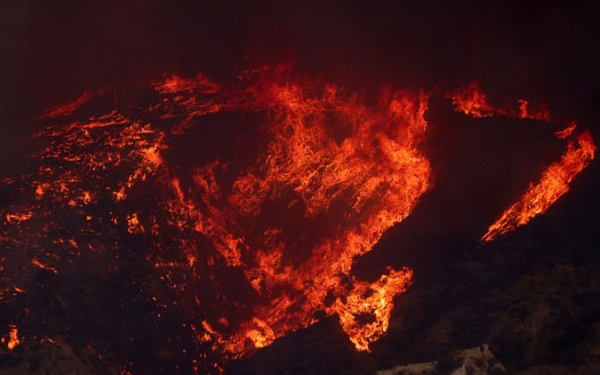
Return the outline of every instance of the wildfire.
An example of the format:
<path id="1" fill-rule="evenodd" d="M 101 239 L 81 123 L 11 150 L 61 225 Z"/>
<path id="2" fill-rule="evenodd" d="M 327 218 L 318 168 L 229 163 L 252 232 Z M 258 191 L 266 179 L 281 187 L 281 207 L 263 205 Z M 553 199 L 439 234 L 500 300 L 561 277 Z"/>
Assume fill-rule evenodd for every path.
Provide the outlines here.
<path id="1" fill-rule="evenodd" d="M 321 310 L 333 314 L 343 310 L 324 307 L 324 300 L 328 294 L 343 296 L 348 292 L 341 287 L 342 279 L 350 273 L 354 259 L 372 248 L 386 229 L 404 219 L 417 203 L 418 199 L 429 187 L 430 171 L 429 163 L 415 147 L 425 131 L 426 94 L 397 93 L 382 103 L 382 108 L 370 109 L 356 100 L 338 95 L 336 86 L 326 86 L 319 95 L 309 95 L 297 85 L 269 83 L 265 86 L 255 86 L 256 102 L 244 104 L 259 108 L 267 102 L 271 124 L 266 133 L 268 142 L 258 163 L 247 168 L 245 173 L 232 182 L 230 196 L 225 196 L 216 176 L 228 167 L 221 163 L 213 163 L 197 169 L 189 192 L 184 192 L 178 178 L 174 184 L 176 198 L 171 205 L 180 216 L 180 224 L 190 217 L 195 223 L 188 225 L 205 235 L 229 266 L 242 268 L 247 280 L 261 302 L 252 308 L 251 318 L 239 324 L 239 330 L 228 336 L 220 335 L 216 338 L 217 349 L 238 356 L 250 350 L 268 345 L 275 339 L 314 322 L 314 312 Z M 275 200 L 286 206 L 302 205 L 304 212 L 297 219 L 306 226 L 319 222 L 337 223 L 333 227 L 310 238 L 290 238 L 286 233 L 294 228 L 271 227 L 257 231 L 244 228 L 244 222 L 260 219 L 265 203 Z M 362 309 L 378 316 L 370 331 L 357 330 L 350 323 L 342 325 L 360 350 L 364 350 L 385 331 L 389 314 L 384 313 L 393 306 L 391 297 L 401 292 L 410 278 L 405 272 L 405 283 L 379 281 L 370 288 L 388 297 L 384 309 L 373 299 L 365 298 L 345 307 L 344 314 Z M 285 258 L 301 247 L 308 247 L 306 259 L 301 261 Z M 340 129 L 327 127 L 325 119 L 328 115 L 337 117 L 341 125 Z M 395 280 L 400 276 L 392 270 L 389 279 Z"/>
<path id="2" fill-rule="evenodd" d="M 569 142 L 567 150 L 562 157 L 560 161 L 553 163 L 543 171 L 542 176 L 539 182 L 531 185 L 518 201 L 505 211 L 499 220 L 493 224 L 482 238 L 482 242 L 490 242 L 500 235 L 507 233 L 529 222 L 533 217 L 545 213 L 554 202 L 569 191 L 569 183 L 594 159 L 596 148 L 589 132 L 584 132 L 578 136 L 576 140 Z"/>
<path id="3" fill-rule="evenodd" d="M 559 139 L 569 140 L 566 151 L 560 161 L 554 162 L 543 171 L 541 179 L 536 184 L 532 183 L 519 200 L 509 207 L 495 223 L 490 226 L 488 230 L 481 238 L 481 242 L 489 242 L 500 236 L 528 223 L 534 217 L 544 213 L 562 196 L 568 192 L 571 181 L 591 163 L 595 156 L 596 147 L 589 132 L 575 133 L 577 125 L 572 121 L 564 124 L 565 128 L 554 133 Z M 527 100 L 519 99 L 517 108 L 495 108 L 488 103 L 485 95 L 477 83 L 472 83 L 448 95 L 453 101 L 456 110 L 472 117 L 479 117 L 499 115 L 525 119 L 531 119 L 559 124 L 562 123 L 552 118 L 546 105 L 532 106 Z"/>
<path id="4" fill-rule="evenodd" d="M 478 82 L 474 82 L 457 90 L 449 95 L 452 100 L 456 110 L 470 116 L 479 118 L 492 116 L 494 112 L 493 108 L 487 101 L 486 95 L 482 91 Z"/>
<path id="5" fill-rule="evenodd" d="M 176 294 L 194 322 L 188 326 L 199 345 L 207 345 L 227 359 L 245 356 L 289 333 L 313 324 L 319 315 L 336 316 L 355 348 L 366 352 L 387 330 L 395 299 L 411 284 L 412 269 L 389 269 L 372 283 L 359 280 L 351 273 L 355 260 L 373 248 L 387 229 L 405 220 L 431 186 L 432 174 L 430 163 L 420 149 L 427 127 L 425 116 L 430 95 L 423 92 L 387 91 L 372 105 L 339 87 L 290 78 L 289 74 L 267 69 L 242 74 L 234 86 L 226 88 L 201 75 L 188 79 L 172 76 L 150 86 L 155 95 L 151 102 L 106 108 L 97 103 L 109 90 L 85 94 L 74 102 L 53 108 L 38 119 L 47 125 L 37 136 L 43 146 L 38 156 L 41 166 L 35 176 L 25 178 L 18 186 L 30 203 L 28 209 L 10 207 L 2 214 L 7 224 L 0 234 L 4 249 L 28 248 L 32 266 L 60 275 L 62 260 L 72 264 L 83 250 L 96 248 L 98 243 L 110 243 L 122 251 L 130 251 L 126 238 L 144 242 L 144 256 Z M 570 141 L 564 158 L 548 167 L 517 203 L 510 207 L 481 239 L 487 242 L 526 223 L 546 210 L 568 190 L 570 181 L 593 160 L 595 147 L 589 133 L 576 134 L 574 124 L 556 135 Z M 232 146 L 217 157 L 202 154 L 203 139 L 197 139 L 192 151 L 176 149 L 196 131 L 203 131 L 217 115 L 233 115 L 242 118 L 256 116 L 261 126 L 245 130 L 261 139 L 249 155 Z M 516 111 L 494 109 L 475 83 L 450 94 L 457 110 L 474 117 L 505 115 L 548 120 L 547 111 L 536 110 L 523 100 Z M 58 217 L 67 217 L 79 230 L 73 234 Z M 53 244 L 56 254 L 41 248 L 40 242 Z M 201 292 L 208 285 L 215 296 Z M 96 116 L 86 116 L 92 107 Z"/>
<path id="6" fill-rule="evenodd" d="M 331 310 L 339 315 L 340 324 L 358 350 L 369 351 L 369 344 L 375 341 L 387 332 L 389 320 L 393 307 L 393 298 L 398 294 L 404 291 L 409 284 L 412 277 L 412 271 L 407 269 L 402 271 L 391 271 L 389 275 L 382 275 L 378 281 L 371 285 L 363 282 L 355 281 L 354 287 L 347 295 L 344 302 L 338 299 Z M 365 320 L 360 322 L 361 317 Z"/>

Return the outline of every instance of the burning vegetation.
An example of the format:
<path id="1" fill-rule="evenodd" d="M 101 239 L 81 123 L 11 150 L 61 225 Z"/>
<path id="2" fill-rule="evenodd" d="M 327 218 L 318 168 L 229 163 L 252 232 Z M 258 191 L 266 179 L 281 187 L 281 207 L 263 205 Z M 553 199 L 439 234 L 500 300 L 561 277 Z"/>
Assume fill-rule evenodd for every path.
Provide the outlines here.
<path id="1" fill-rule="evenodd" d="M 338 316 L 342 328 L 358 351 L 365 351 L 387 331 L 395 299 L 410 285 L 413 270 L 390 268 L 373 282 L 359 280 L 351 273 L 354 262 L 373 248 L 386 230 L 406 219 L 431 186 L 432 168 L 421 147 L 428 126 L 424 116 L 431 93 L 386 90 L 373 105 L 337 86 L 290 78 L 289 72 L 267 69 L 239 74 L 233 86 L 223 86 L 202 75 L 190 79 L 173 76 L 144 88 L 135 102 L 119 99 L 109 90 L 87 92 L 74 102 L 52 108 L 35 120 L 43 127 L 36 135 L 42 147 L 37 157 L 39 168 L 35 174 L 4 180 L 4 185 L 17 189 L 20 199 L 1 213 L 4 223 L 0 232 L 0 300 L 13 298 L 23 292 L 31 266 L 59 275 L 85 252 L 137 252 L 177 297 L 173 301 L 151 296 L 156 305 L 172 304 L 190 314 L 187 329 L 200 347 L 219 355 L 219 361 L 244 357 L 289 333 L 311 325 L 324 316 Z M 595 146 L 589 132 L 577 132 L 574 124 L 569 122 L 556 134 L 568 143 L 562 159 L 549 165 L 534 184 L 492 224 L 480 240 L 489 242 L 543 213 L 569 189 L 569 184 L 594 158 Z M 473 117 L 506 116 L 554 122 L 545 108 L 533 108 L 524 100 L 514 109 L 495 109 L 475 83 L 449 94 L 457 110 Z M 216 137 L 233 136 L 240 149 L 224 149 L 218 140 L 207 138 L 209 123 L 218 119 L 220 127 L 241 122 L 235 133 Z M 13 326 L 2 344 L 9 350 L 20 344 L 17 328 Z M 211 371 L 219 372 L 218 360 Z M 133 241 L 144 245 L 132 247 Z"/>
<path id="2" fill-rule="evenodd" d="M 549 122 L 564 126 L 564 129 L 554 132 L 558 138 L 568 140 L 567 150 L 558 161 L 553 163 L 543 170 L 541 177 L 538 182 L 532 183 L 518 201 L 508 208 L 496 222 L 492 224 L 480 241 L 489 242 L 500 236 L 528 223 L 535 216 L 545 213 L 558 199 L 569 191 L 569 184 L 579 173 L 591 163 L 595 156 L 596 147 L 589 131 L 575 133 L 577 125 L 572 121 L 559 121 L 551 118 L 548 109 L 544 106 L 531 108 L 527 100 L 520 99 L 518 109 L 512 109 L 494 108 L 488 103 L 485 95 L 475 82 L 449 95 L 452 100 L 456 110 L 476 118 L 500 115 L 526 119 L 531 119 Z"/>

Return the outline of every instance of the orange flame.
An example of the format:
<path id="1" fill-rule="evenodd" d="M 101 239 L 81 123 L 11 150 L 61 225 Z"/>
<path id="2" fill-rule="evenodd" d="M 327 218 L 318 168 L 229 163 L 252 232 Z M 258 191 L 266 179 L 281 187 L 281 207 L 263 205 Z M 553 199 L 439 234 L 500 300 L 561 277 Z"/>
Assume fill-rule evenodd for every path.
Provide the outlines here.
<path id="1" fill-rule="evenodd" d="M 5 219 L 6 217 L 6 222 L 10 224 L 10 223 L 27 221 L 33 217 L 33 213 L 31 212 L 23 212 L 19 213 L 10 213 L 6 214 Z"/>
<path id="2" fill-rule="evenodd" d="M 452 100 L 456 110 L 470 116 L 478 118 L 492 116 L 494 112 L 493 108 L 487 101 L 486 95 L 482 91 L 478 82 L 474 82 L 457 90 L 449 95 Z"/>
<path id="3" fill-rule="evenodd" d="M 353 99 L 346 99 L 338 94 L 335 86 L 326 86 L 319 96 L 308 96 L 298 85 L 270 85 L 253 89 L 262 91 L 257 99 L 269 103 L 274 121 L 268 133 L 269 140 L 260 163 L 233 182 L 230 196 L 224 197 L 215 175 L 225 167 L 217 162 L 198 169 L 194 177 L 197 199 L 187 199 L 179 182 L 174 183 L 176 200 L 172 203 L 175 210 L 197 221 L 191 226 L 206 235 L 229 266 L 242 268 L 250 284 L 260 298 L 266 302 L 255 307 L 252 318 L 240 324 L 239 330 L 228 337 L 218 337 L 217 349 L 239 356 L 253 347 L 262 348 L 284 334 L 312 324 L 316 310 L 347 314 L 362 309 L 376 315 L 378 319 L 366 330 L 357 330 L 349 322 L 342 324 L 358 349 L 364 350 L 385 331 L 392 305 L 391 297 L 403 291 L 405 283 L 411 278 L 407 272 L 398 273 L 393 271 L 371 287 L 386 298 L 385 306 L 380 306 L 381 301 L 367 298 L 350 305 L 337 304 L 338 308 L 325 308 L 324 301 L 328 293 L 345 295 L 350 292 L 341 289 L 342 277 L 350 273 L 354 259 L 372 248 L 387 228 L 401 221 L 410 213 L 420 197 L 429 188 L 430 164 L 415 148 L 427 127 L 423 115 L 427 107 L 426 94 L 397 93 L 384 103 L 381 110 L 370 109 Z M 296 245 L 286 238 L 285 228 L 271 228 L 259 233 L 245 230 L 240 223 L 261 215 L 261 207 L 269 200 L 284 200 L 289 205 L 302 203 L 304 210 L 302 220 L 308 223 L 325 219 L 338 225 L 331 228 L 332 234 L 323 233 L 320 239 L 313 239 L 308 259 L 298 264 L 285 258 Z M 344 129 L 328 128 L 324 119 L 329 113 L 337 116 Z M 346 133 L 342 139 L 336 139 L 336 131 Z M 194 201 L 202 201 L 208 215 Z M 354 283 L 365 290 L 369 284 Z"/>
<path id="4" fill-rule="evenodd" d="M 567 150 L 559 161 L 552 164 L 543 171 L 542 176 L 539 182 L 531 185 L 518 201 L 508 208 L 496 222 L 490 226 L 488 230 L 481 238 L 481 242 L 489 242 L 500 236 L 528 223 L 534 217 L 544 213 L 562 196 L 568 192 L 571 181 L 591 163 L 595 156 L 596 147 L 590 133 L 586 131 L 578 135 L 573 134 L 577 126 L 572 120 L 565 125 L 564 129 L 555 131 L 555 135 L 560 139 L 571 139 L 567 146 Z M 456 110 L 472 117 L 478 117 L 491 116 L 495 114 L 524 119 L 531 119 L 561 124 L 551 117 L 548 109 L 544 104 L 533 108 L 527 100 L 519 99 L 518 109 L 512 108 L 495 108 L 488 103 L 485 96 L 477 83 L 472 83 L 448 95 L 453 101 Z"/>
<path id="5" fill-rule="evenodd" d="M 569 142 L 567 150 L 560 161 L 553 163 L 543 171 L 542 176 L 539 182 L 531 185 L 518 201 L 506 210 L 496 222 L 490 226 L 487 232 L 482 238 L 482 242 L 489 242 L 502 235 L 528 223 L 533 217 L 545 213 L 558 199 L 569 191 L 569 183 L 594 159 L 596 148 L 589 132 L 584 132 L 574 141 Z"/>
<path id="6" fill-rule="evenodd" d="M 59 274 L 60 262 L 39 247 L 40 238 L 61 248 L 71 257 L 94 247 L 102 236 L 145 238 L 151 250 L 145 257 L 188 308 L 196 323 L 189 326 L 197 342 L 228 358 L 238 358 L 271 344 L 275 339 L 314 323 L 319 315 L 338 316 L 341 326 L 357 350 L 370 351 L 370 345 L 386 333 L 396 297 L 404 292 L 412 279 L 412 269 L 389 270 L 372 283 L 357 280 L 351 271 L 357 258 L 372 250 L 386 230 L 406 219 L 431 186 L 431 165 L 419 148 L 427 130 L 425 115 L 430 95 L 422 92 L 390 91 L 383 93 L 376 104 L 370 104 L 338 87 L 299 80 L 266 69 L 242 74 L 239 82 L 227 89 L 201 75 L 187 80 L 173 75 L 151 86 L 159 99 L 145 106 L 133 106 L 122 112 L 111 109 L 98 116 L 72 120 L 80 106 L 93 106 L 96 95 L 86 95 L 70 104 L 53 108 L 44 119 L 58 122 L 37 134 L 46 145 L 39 155 L 41 166 L 34 180 L 23 189 L 33 202 L 28 210 L 2 212 L 7 224 L 0 233 L 2 242 L 24 245 L 36 252 L 31 265 Z M 594 159 L 595 146 L 588 132 L 576 136 L 574 123 L 555 134 L 571 141 L 561 160 L 546 168 L 539 183 L 532 185 L 519 201 L 509 208 L 481 239 L 487 242 L 518 227 L 544 212 L 568 190 L 570 181 Z M 187 154 L 187 162 L 199 160 L 196 165 L 183 167 L 170 152 L 188 133 L 204 126 L 208 117 L 226 113 L 259 115 L 261 124 L 255 130 L 261 140 L 254 156 L 232 161 L 226 158 L 200 159 L 206 155 Z M 449 95 L 457 110 L 474 117 L 501 115 L 549 120 L 549 113 L 522 100 L 518 109 L 494 109 L 476 83 Z M 52 219 L 53 209 L 81 219 L 79 232 L 62 238 L 61 223 Z M 209 284 L 216 294 L 212 300 L 200 292 L 199 284 Z M 241 292 L 230 290 L 233 283 Z"/>
<path id="7" fill-rule="evenodd" d="M 5 345 L 7 350 L 11 351 L 15 349 L 21 343 L 20 339 L 18 335 L 18 328 L 14 325 L 10 324 L 12 325 L 9 325 L 8 337 L 2 337 L 0 341 L 3 345 Z"/>
<path id="8" fill-rule="evenodd" d="M 353 289 L 345 297 L 345 301 L 337 300 L 331 310 L 338 314 L 341 326 L 357 349 L 363 351 L 369 351 L 369 344 L 380 338 L 388 329 L 389 320 L 393 307 L 393 298 L 404 291 L 412 278 L 412 271 L 407 269 L 401 271 L 390 270 L 390 275 L 382 275 L 379 280 L 371 285 L 367 283 L 355 281 Z M 365 320 L 360 322 L 361 317 Z"/>

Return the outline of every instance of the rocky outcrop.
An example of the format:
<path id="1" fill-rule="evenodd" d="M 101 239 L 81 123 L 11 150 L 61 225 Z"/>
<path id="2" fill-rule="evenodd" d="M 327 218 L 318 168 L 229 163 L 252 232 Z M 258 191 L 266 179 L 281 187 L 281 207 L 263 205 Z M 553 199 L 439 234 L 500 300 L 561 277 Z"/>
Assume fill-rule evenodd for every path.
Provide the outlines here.
<path id="1" fill-rule="evenodd" d="M 454 355 L 444 360 L 396 366 L 390 369 L 378 371 L 375 375 L 497 375 L 506 374 L 506 369 L 491 352 L 488 345 L 485 344 L 479 347 L 463 350 Z"/>

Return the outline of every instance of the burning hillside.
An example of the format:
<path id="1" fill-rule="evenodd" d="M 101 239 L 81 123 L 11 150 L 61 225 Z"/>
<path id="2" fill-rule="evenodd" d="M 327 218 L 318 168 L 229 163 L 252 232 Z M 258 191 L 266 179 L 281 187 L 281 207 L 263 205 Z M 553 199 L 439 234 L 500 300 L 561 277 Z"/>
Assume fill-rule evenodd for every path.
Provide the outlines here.
<path id="1" fill-rule="evenodd" d="M 40 145 L 37 173 L 5 178 L 2 185 L 16 198 L 2 211 L 0 301 L 8 305 L 28 294 L 38 269 L 59 277 L 91 254 L 144 263 L 151 274 L 170 291 L 166 294 L 146 287 L 142 292 L 158 311 L 184 311 L 183 334 L 190 336 L 198 349 L 190 364 L 197 371 L 220 372 L 223 361 L 246 357 L 283 336 L 309 326 L 327 316 L 337 316 L 344 332 L 357 350 L 365 351 L 386 333 L 394 303 L 402 303 L 401 294 L 410 286 L 413 270 L 388 268 L 374 281 L 358 280 L 351 270 L 359 257 L 372 249 L 386 230 L 406 219 L 433 184 L 435 173 L 421 147 L 428 127 L 425 117 L 430 96 L 440 93 L 385 89 L 372 101 L 334 85 L 294 77 L 288 69 L 265 69 L 241 72 L 229 86 L 200 75 L 193 78 L 171 77 L 131 91 L 105 89 L 85 93 L 75 101 L 49 109 L 34 120 L 42 128 L 35 136 Z M 595 146 L 589 132 L 579 130 L 573 122 L 553 120 L 546 109 L 531 109 L 524 100 L 512 108 L 495 109 L 475 84 L 448 94 L 458 111 L 474 117 L 502 116 L 543 120 L 567 144 L 563 157 L 545 168 L 539 176 L 531 176 L 532 186 L 483 234 L 482 242 L 489 242 L 542 214 L 569 189 L 569 184 L 594 158 Z M 36 339 L 38 332 L 23 333 L 13 325 L 3 341 L 3 350 L 13 350 L 20 342 Z M 100 273 L 119 274 L 123 270 L 109 263 L 92 264 Z M 36 312 L 17 310 L 16 315 L 30 319 Z"/>

